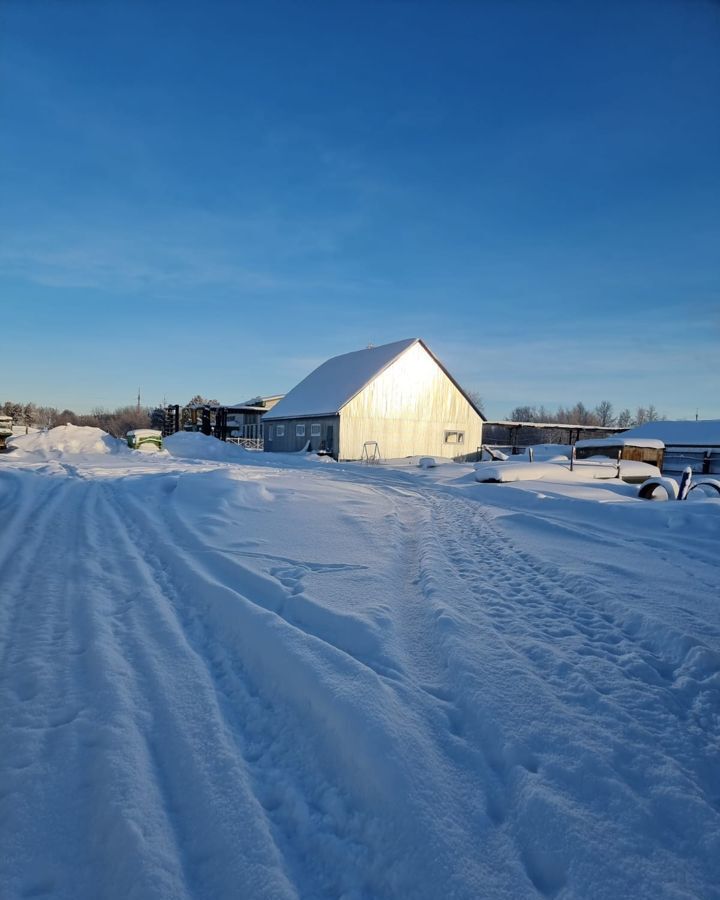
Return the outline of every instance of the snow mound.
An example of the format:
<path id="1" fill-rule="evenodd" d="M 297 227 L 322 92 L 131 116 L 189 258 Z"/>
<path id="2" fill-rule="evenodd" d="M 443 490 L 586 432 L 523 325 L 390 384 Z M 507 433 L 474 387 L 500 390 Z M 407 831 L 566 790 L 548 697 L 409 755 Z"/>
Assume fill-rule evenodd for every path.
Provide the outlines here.
<path id="1" fill-rule="evenodd" d="M 476 481 L 483 482 L 499 482 L 503 483 L 516 481 L 562 478 L 565 470 L 555 464 L 548 463 L 509 462 L 496 464 L 481 464 L 476 467 Z"/>
<path id="2" fill-rule="evenodd" d="M 208 436 L 198 432 L 179 432 L 164 439 L 164 446 L 172 456 L 185 459 L 208 460 L 226 462 L 247 462 L 248 451 L 236 444 L 224 442 L 212 436 Z"/>
<path id="3" fill-rule="evenodd" d="M 120 453 L 128 450 L 126 444 L 99 428 L 95 427 L 67 424 L 45 431 L 38 431 L 25 435 L 19 435 L 8 439 L 8 444 L 14 451 L 27 454 L 44 459 L 55 459 L 76 455 Z"/>

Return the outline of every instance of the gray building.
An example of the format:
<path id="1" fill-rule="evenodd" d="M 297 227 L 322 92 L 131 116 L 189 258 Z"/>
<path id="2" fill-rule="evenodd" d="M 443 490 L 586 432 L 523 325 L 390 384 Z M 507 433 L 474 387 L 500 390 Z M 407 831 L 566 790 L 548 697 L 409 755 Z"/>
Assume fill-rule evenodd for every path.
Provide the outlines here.
<path id="1" fill-rule="evenodd" d="M 481 445 L 483 416 L 460 386 L 420 339 L 410 339 L 334 357 L 322 364 L 295 387 L 263 417 L 265 452 L 296 452 L 309 445 L 310 449 L 324 451 L 341 460 L 360 459 L 366 453 L 378 454 L 383 458 L 395 458 L 413 455 L 427 455 L 454 458 L 474 451 Z"/>

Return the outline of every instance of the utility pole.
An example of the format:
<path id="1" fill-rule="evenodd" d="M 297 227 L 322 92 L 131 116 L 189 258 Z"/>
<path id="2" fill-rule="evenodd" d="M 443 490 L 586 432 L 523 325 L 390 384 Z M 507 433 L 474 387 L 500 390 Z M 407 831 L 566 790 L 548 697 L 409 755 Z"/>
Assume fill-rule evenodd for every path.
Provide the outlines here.
<path id="1" fill-rule="evenodd" d="M 140 386 L 138 387 L 137 404 L 137 411 L 138 415 L 140 413 L 141 403 L 141 399 Z"/>

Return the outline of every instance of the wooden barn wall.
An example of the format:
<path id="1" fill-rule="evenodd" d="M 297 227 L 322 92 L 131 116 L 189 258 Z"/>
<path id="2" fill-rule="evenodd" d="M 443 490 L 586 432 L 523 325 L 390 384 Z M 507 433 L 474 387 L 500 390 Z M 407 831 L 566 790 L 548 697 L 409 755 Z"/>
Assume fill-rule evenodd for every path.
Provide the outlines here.
<path id="1" fill-rule="evenodd" d="M 451 458 L 475 451 L 482 439 L 482 420 L 458 389 L 421 345 L 415 344 L 348 403 L 341 411 L 340 459 L 360 459 L 365 441 L 377 441 L 383 459 L 419 454 Z M 464 431 L 464 444 L 445 444 L 445 431 Z"/>

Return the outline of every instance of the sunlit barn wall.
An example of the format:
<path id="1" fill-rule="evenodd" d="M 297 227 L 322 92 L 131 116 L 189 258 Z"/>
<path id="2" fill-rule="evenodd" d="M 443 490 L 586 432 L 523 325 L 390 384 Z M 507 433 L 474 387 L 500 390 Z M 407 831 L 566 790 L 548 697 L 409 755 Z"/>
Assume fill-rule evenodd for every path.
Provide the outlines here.
<path id="1" fill-rule="evenodd" d="M 357 459 L 361 457 L 364 441 L 377 441 L 382 457 L 389 458 L 420 454 L 451 458 L 475 451 L 482 439 L 482 419 L 430 354 L 419 344 L 414 344 L 342 408 L 341 415 L 339 458 L 344 459 Z M 445 431 L 464 431 L 464 442 L 460 444 L 445 442 Z"/>

